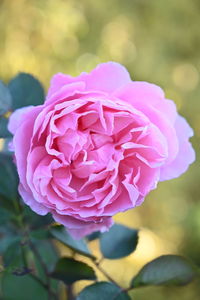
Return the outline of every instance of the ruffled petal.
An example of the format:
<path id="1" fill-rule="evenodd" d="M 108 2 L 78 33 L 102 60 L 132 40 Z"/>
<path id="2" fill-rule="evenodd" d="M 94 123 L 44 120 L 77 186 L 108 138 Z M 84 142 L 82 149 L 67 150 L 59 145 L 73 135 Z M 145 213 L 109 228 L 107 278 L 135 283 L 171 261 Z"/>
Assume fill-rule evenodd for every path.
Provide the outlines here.
<path id="1" fill-rule="evenodd" d="M 21 185 L 19 185 L 19 192 L 23 199 L 26 204 L 35 212 L 40 215 L 45 215 L 50 211 L 45 206 L 40 203 L 36 202 L 30 191 L 25 190 L 23 186 Z"/>
<path id="2" fill-rule="evenodd" d="M 11 115 L 9 119 L 8 128 L 9 131 L 13 134 L 15 134 L 17 130 L 20 126 L 26 119 L 26 116 L 28 112 L 32 111 L 35 107 L 33 106 L 26 106 L 28 107 L 21 108 L 14 111 Z"/>
<path id="3" fill-rule="evenodd" d="M 188 169 L 189 165 L 193 163 L 195 160 L 195 152 L 190 142 L 188 141 L 189 137 L 193 136 L 193 131 L 192 129 L 184 118 L 180 116 L 178 116 L 176 121 L 175 123 L 175 127 L 179 145 L 179 148 L 178 153 L 175 159 L 169 164 L 161 168 L 161 176 L 160 180 L 162 181 L 167 180 L 178 177 Z"/>
<path id="4" fill-rule="evenodd" d="M 73 84 L 77 83 L 81 84 L 85 83 L 85 90 L 95 90 L 110 93 L 131 81 L 130 76 L 127 70 L 123 66 L 118 63 L 113 62 L 104 63 L 100 64 L 93 70 L 89 74 L 85 72 L 76 77 L 74 77 L 60 73 L 56 74 L 52 79 L 48 93 L 47 98 L 48 99 L 54 94 L 61 90 L 65 86 L 70 84 L 73 89 L 73 85 Z M 76 85 L 74 85 L 74 88 L 76 88 Z"/>
<path id="5" fill-rule="evenodd" d="M 146 82 L 140 82 L 134 81 L 116 90 L 113 94 L 115 96 L 132 105 L 136 108 L 138 103 L 142 104 L 141 103 L 146 106 L 152 106 L 156 109 L 160 111 L 168 119 L 173 123 L 175 122 L 177 115 L 176 106 L 174 102 L 165 98 L 165 95 L 163 90 L 158 86 L 154 84 Z"/>
<path id="6" fill-rule="evenodd" d="M 113 221 L 111 217 L 106 217 L 102 219 L 102 221 L 96 223 L 94 222 L 85 222 L 70 216 L 61 215 L 57 214 L 59 213 L 53 212 L 53 217 L 55 221 L 60 223 L 64 225 L 69 233 L 76 239 L 79 239 L 93 232 L 98 231 L 104 232 L 109 230 L 109 228 L 113 225 Z"/>

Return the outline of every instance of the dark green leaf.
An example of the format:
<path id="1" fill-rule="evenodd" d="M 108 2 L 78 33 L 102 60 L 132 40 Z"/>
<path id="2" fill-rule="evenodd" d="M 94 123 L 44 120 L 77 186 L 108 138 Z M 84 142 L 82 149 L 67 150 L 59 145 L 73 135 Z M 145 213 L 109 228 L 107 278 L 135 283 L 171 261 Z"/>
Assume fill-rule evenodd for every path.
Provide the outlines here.
<path id="1" fill-rule="evenodd" d="M 2 81 L 0 81 L 0 116 L 4 114 L 10 109 L 12 104 L 12 100 L 11 95 L 8 88 L 4 85 Z"/>
<path id="2" fill-rule="evenodd" d="M 57 250 L 54 246 L 52 242 L 48 240 L 41 240 L 39 241 L 31 238 L 31 239 L 33 246 L 39 254 L 40 256 L 40 260 L 37 254 L 36 256 L 34 253 L 36 264 L 37 262 L 37 268 L 42 274 L 41 265 L 41 259 L 46 266 L 50 273 L 58 260 L 58 254 Z M 32 252 L 35 253 L 34 249 Z"/>
<path id="3" fill-rule="evenodd" d="M 69 234 L 66 230 L 64 226 L 57 225 L 59 226 L 53 226 L 50 230 L 51 235 L 62 243 L 67 246 L 71 249 L 85 256 L 95 259 L 95 258 L 91 253 L 87 246 L 87 245 L 84 240 L 74 240 Z"/>
<path id="4" fill-rule="evenodd" d="M 40 299 L 40 297 L 47 300 L 49 299 L 43 288 L 35 281 L 29 273 L 33 272 L 39 276 L 45 283 L 46 277 L 43 266 L 38 258 L 38 256 L 34 256 L 30 249 L 29 241 L 20 241 L 18 242 L 13 242 L 7 249 L 3 256 L 4 262 L 6 261 L 8 265 L 6 265 L 3 273 L 2 280 L 3 299 L 11 299 L 15 300 L 28 299 Z M 58 259 L 58 255 L 53 245 L 48 241 L 41 240 L 36 242 L 35 241 L 35 246 L 44 264 L 46 264 L 48 270 L 50 271 L 51 267 L 53 267 Z M 52 288 L 56 290 L 58 286 L 58 281 L 51 278 L 50 283 Z M 23 255 L 25 255 L 28 262 L 28 267 L 25 266 L 24 262 Z M 18 287 L 14 285 L 17 283 Z M 16 291 L 17 288 L 21 290 Z M 29 296 L 29 292 L 32 294 Z"/>
<path id="5" fill-rule="evenodd" d="M 24 263 L 24 259 L 23 256 L 28 250 L 28 246 L 26 243 L 22 243 L 22 241 L 21 237 L 17 236 L 16 237 L 6 250 L 3 255 L 4 273 L 7 273 L 12 274 L 18 276 L 23 276 L 31 272 L 31 269 L 27 267 Z"/>
<path id="6" fill-rule="evenodd" d="M 24 211 L 25 221 L 29 223 L 30 224 L 30 228 L 33 229 L 45 228 L 48 225 L 54 222 L 55 222 L 52 217 L 50 213 L 44 216 L 41 216 L 32 211 L 27 205 L 24 205 Z"/>
<path id="7" fill-rule="evenodd" d="M 15 205 L 15 201 L 17 201 L 18 189 L 18 177 L 15 165 L 14 165 L 12 157 L 4 153 L 0 153 L 0 171 L 1 169 L 0 176 L 0 204 L 5 208 L 10 210 L 14 210 Z"/>
<path id="8" fill-rule="evenodd" d="M 48 230 L 49 229 L 36 229 L 38 230 L 34 230 L 30 232 L 31 239 L 32 238 L 36 240 L 41 240 L 50 238 L 51 236 Z"/>
<path id="9" fill-rule="evenodd" d="M 14 211 L 14 207 L 12 202 L 11 199 L 8 198 L 4 195 L 0 194 L 0 205 L 4 207 L 3 208 L 13 213 Z M 1 188 L 1 181 L 0 183 L 0 190 Z"/>
<path id="10" fill-rule="evenodd" d="M 12 136 L 10 132 L 9 132 L 7 128 L 8 124 L 8 119 L 2 116 L 0 118 L 0 138 L 7 138 Z"/>
<path id="11" fill-rule="evenodd" d="M 31 75 L 26 73 L 20 73 L 14 78 L 10 81 L 8 86 L 13 99 L 12 108 L 14 110 L 25 106 L 34 105 L 38 105 L 43 104 L 44 100 L 44 91 L 42 86 L 38 80 Z"/>
<path id="12" fill-rule="evenodd" d="M 6 223 L 10 220 L 12 216 L 11 212 L 3 208 L 5 207 L 1 206 L 0 207 L 0 225 L 4 225 L 4 227 Z M 1 200 L 0 202 L 1 204 Z"/>
<path id="13" fill-rule="evenodd" d="M 77 281 L 82 280 L 95 280 L 96 276 L 94 271 L 91 267 L 84 263 L 83 262 L 72 259 L 72 258 L 63 257 L 58 260 L 58 261 L 52 273 L 51 274 L 52 277 L 56 279 L 61 280 L 66 284 L 69 285 Z"/>
<path id="14" fill-rule="evenodd" d="M 30 262 L 30 265 L 34 265 L 34 269 L 38 270 L 37 271 L 38 276 L 45 282 L 46 280 L 46 275 L 44 269 L 44 264 L 46 265 L 46 269 L 50 272 L 51 272 L 55 265 L 57 261 L 59 256 L 58 252 L 56 248 L 50 240 L 36 240 L 33 238 L 31 238 L 32 243 L 36 250 L 39 255 L 35 253 L 35 249 L 34 251 L 31 245 L 33 257 L 32 258 L 33 260 L 31 264 Z M 51 285 L 54 290 L 57 290 L 58 286 L 58 281 L 53 279 L 50 280 Z"/>
<path id="15" fill-rule="evenodd" d="M 157 258 L 145 265 L 133 279 L 131 283 L 131 287 L 139 287 L 153 285 L 174 285 L 178 286 L 180 285 L 184 285 L 192 281 L 196 274 L 195 270 L 192 264 L 187 260 L 183 257 L 174 255 L 164 255 Z"/>
<path id="16" fill-rule="evenodd" d="M 138 241 L 138 231 L 127 227 L 123 225 L 119 224 L 114 224 L 108 232 L 103 233 L 100 237 L 100 245 L 101 251 L 105 258 L 112 259 L 118 259 L 127 256 L 133 252 L 136 248 Z"/>
<path id="17" fill-rule="evenodd" d="M 16 236 L 16 232 L 12 231 L 9 227 L 10 226 L 5 226 L 0 228 L 0 255 L 2 255 L 7 251 L 8 247 L 18 239 L 18 236 Z"/>
<path id="18" fill-rule="evenodd" d="M 99 231 L 98 231 L 91 233 L 91 234 L 86 236 L 86 237 L 88 241 L 92 241 L 96 239 L 100 238 L 101 232 Z"/>
<path id="19" fill-rule="evenodd" d="M 28 274 L 24 276 L 18 276 L 7 273 L 5 273 L 2 278 L 1 282 L 2 294 L 2 299 L 7 300 L 34 300 L 38 299 L 47 300 L 49 299 L 48 294 L 48 292 L 36 281 Z"/>
<path id="20" fill-rule="evenodd" d="M 23 266 L 22 262 L 21 249 L 20 242 L 20 238 L 18 237 L 16 237 L 9 246 L 3 256 L 3 260 L 5 268 L 6 267 L 19 267 L 20 265 Z"/>
<path id="21" fill-rule="evenodd" d="M 132 299 L 128 296 L 128 294 L 124 292 L 123 293 L 121 289 L 112 283 L 108 282 L 98 282 L 84 288 L 79 295 L 78 294 L 77 300 L 95 300 L 99 299 L 104 300 L 128 300 Z"/>

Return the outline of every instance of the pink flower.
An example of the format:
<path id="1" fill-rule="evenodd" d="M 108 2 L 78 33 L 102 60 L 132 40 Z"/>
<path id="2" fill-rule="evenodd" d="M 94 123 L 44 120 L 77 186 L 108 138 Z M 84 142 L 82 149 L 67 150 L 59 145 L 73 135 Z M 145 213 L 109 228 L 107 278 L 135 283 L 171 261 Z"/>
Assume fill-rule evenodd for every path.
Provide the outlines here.
<path id="1" fill-rule="evenodd" d="M 19 191 L 25 203 L 30 206 L 32 210 L 41 215 L 51 213 L 56 221 L 63 224 L 74 237 L 78 238 L 97 230 L 105 231 L 113 224 L 112 216 L 120 212 L 125 211 L 141 204 L 148 193 L 157 186 L 157 182 L 177 177 L 184 172 L 195 159 L 195 155 L 189 140 L 193 133 L 185 119 L 177 114 L 175 104 L 170 100 L 165 99 L 164 93 L 160 87 L 146 82 L 132 82 L 126 69 L 117 63 L 109 62 L 100 65 L 89 74 L 83 73 L 76 78 L 62 74 L 58 74 L 53 77 L 44 105 L 23 108 L 14 112 L 10 118 L 9 129 L 14 135 L 13 141 L 16 163 L 20 180 Z"/>

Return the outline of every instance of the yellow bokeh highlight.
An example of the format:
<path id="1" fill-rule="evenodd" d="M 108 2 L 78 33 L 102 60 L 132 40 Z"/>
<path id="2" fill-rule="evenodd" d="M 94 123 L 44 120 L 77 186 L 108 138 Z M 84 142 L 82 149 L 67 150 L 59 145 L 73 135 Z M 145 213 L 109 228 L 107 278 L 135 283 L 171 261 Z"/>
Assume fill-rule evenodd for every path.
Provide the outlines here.
<path id="1" fill-rule="evenodd" d="M 172 76 L 173 76 L 173 80 L 176 85 L 184 90 L 189 91 L 195 89 L 197 85 L 199 82 L 199 73 L 197 69 L 191 64 L 182 64 L 180 65 L 179 65 L 174 68 Z"/>

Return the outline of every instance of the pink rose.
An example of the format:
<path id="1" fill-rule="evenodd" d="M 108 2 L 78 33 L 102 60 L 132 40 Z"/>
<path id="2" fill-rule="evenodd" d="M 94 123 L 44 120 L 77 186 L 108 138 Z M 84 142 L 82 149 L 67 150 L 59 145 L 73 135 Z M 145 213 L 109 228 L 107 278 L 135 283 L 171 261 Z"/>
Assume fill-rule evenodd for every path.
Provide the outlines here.
<path id="1" fill-rule="evenodd" d="M 195 158 L 194 152 L 188 139 L 194 134 L 185 119 L 177 114 L 175 104 L 170 100 L 165 99 L 164 93 L 160 87 L 146 82 L 132 82 L 126 68 L 116 63 L 110 62 L 100 65 L 89 74 L 83 73 L 75 78 L 68 75 L 58 74 L 53 77 L 44 105 L 23 108 L 14 112 L 10 118 L 9 129 L 14 135 L 13 142 L 16 163 L 20 180 L 19 191 L 25 203 L 30 206 L 32 210 L 41 215 L 51 213 L 56 221 L 63 224 L 75 238 L 79 238 L 94 231 L 105 231 L 113 224 L 112 216 L 120 212 L 125 211 L 141 204 L 148 193 L 157 186 L 157 182 L 177 177 L 185 171 Z"/>

